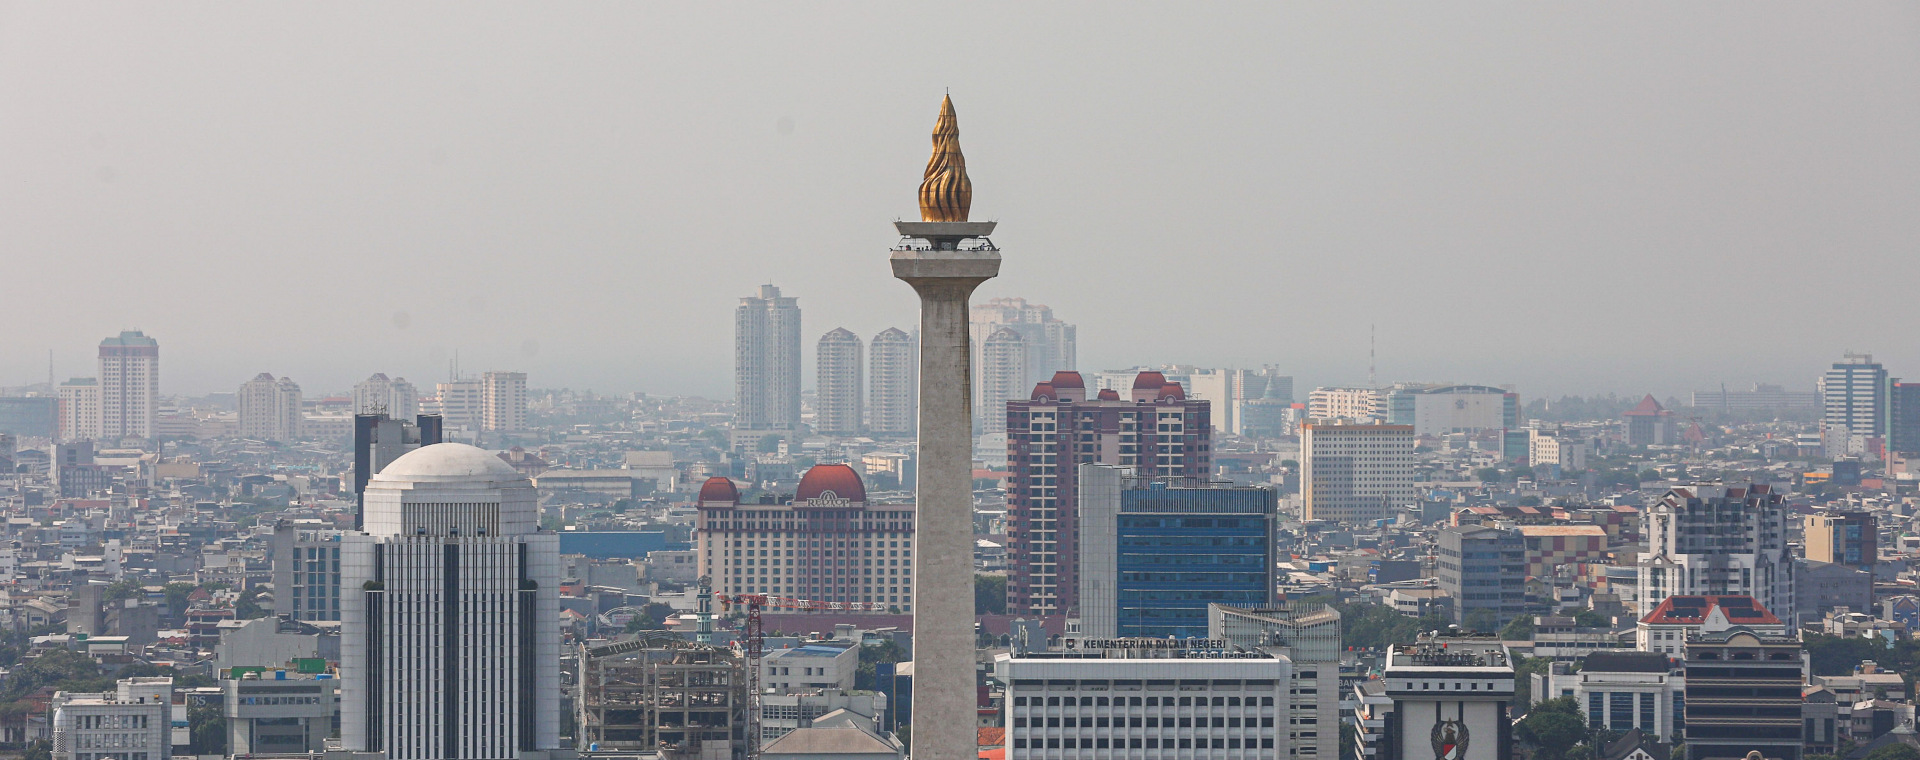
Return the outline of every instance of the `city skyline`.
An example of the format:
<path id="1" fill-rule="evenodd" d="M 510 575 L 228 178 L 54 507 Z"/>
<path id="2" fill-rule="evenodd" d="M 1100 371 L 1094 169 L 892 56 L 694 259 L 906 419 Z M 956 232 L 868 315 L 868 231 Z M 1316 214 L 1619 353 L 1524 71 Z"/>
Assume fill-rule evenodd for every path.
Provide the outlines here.
<path id="1" fill-rule="evenodd" d="M 81 344 L 131 325 L 169 342 L 168 394 L 224 389 L 269 366 L 313 389 L 344 388 L 376 369 L 432 381 L 457 350 L 468 365 L 518 366 L 556 386 L 721 397 L 727 384 L 725 304 L 754 284 L 773 280 L 813 305 L 815 321 L 867 335 L 911 319 L 912 302 L 871 270 L 898 192 L 920 160 L 921 104 L 942 86 L 970 98 L 976 176 L 1001 189 L 976 215 L 1020 222 L 1007 243 L 1038 254 L 979 295 L 1035 298 L 1079 324 L 1082 369 L 1166 362 L 1246 367 L 1281 363 L 1306 386 L 1355 384 L 1367 377 L 1367 325 L 1377 325 L 1380 376 L 1513 383 L 1528 397 L 1650 391 L 1660 396 L 1758 381 L 1805 389 L 1811 369 L 1846 349 L 1875 351 L 1890 367 L 1920 364 L 1885 311 L 1915 265 L 1880 255 L 1916 242 L 1891 209 L 1913 206 L 1915 161 L 1897 128 L 1920 112 L 1899 16 L 1701 6 L 1556 13 L 1409 9 L 1405 25 L 1381 25 L 1359 8 L 1192 9 L 1152 23 L 1021 8 L 1022 25 L 989 8 L 940 17 L 990 54 L 877 72 L 837 41 L 931 22 L 920 10 L 887 8 L 853 24 L 823 25 L 798 8 L 755 13 L 620 9 L 592 18 L 509 10 L 498 28 L 448 29 L 392 8 L 393 23 L 369 26 L 350 13 L 316 13 L 292 25 L 267 9 L 218 22 L 190 11 L 51 9 L 19 14 L 0 80 L 19 116 L 0 118 L 0 175 L 22 180 L 0 209 L 0 244 L 17 253 L 16 274 L 41 284 L 10 304 L 18 317 L 85 302 L 91 314 L 0 337 L 0 386 L 42 381 L 49 347 L 59 376 L 85 375 Z M 1782 271 L 1807 292 L 1850 292 L 1855 305 L 1749 330 L 1748 288 L 1725 288 L 1717 275 L 1736 260 L 1748 271 Z M 189 295 L 193 271 L 221 271 L 234 286 L 187 309 L 142 293 L 151 284 Z M 1193 278 L 1127 278 L 1173 254 L 1199 267 Z M 522 35 L 569 40 L 560 55 L 528 56 Z M 120 275 L 87 282 L 60 274 L 75 263 Z M 422 283 L 423 292 L 346 285 L 354 280 Z M 678 330 L 620 330 L 669 316 Z M 369 51 L 342 67 L 340 45 Z M 1347 308 L 1364 290 L 1368 314 Z"/>

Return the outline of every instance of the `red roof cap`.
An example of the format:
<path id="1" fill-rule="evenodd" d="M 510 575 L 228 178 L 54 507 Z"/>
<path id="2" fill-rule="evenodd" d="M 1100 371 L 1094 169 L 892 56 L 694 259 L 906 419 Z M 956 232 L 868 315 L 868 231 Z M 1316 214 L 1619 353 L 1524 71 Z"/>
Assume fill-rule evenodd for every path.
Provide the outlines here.
<path id="1" fill-rule="evenodd" d="M 739 502 L 739 495 L 736 486 L 728 477 L 714 476 L 706 480 L 701 487 L 698 498 L 698 502 Z"/>
<path id="2" fill-rule="evenodd" d="M 1031 400 L 1038 400 L 1042 398 L 1057 398 L 1058 394 L 1055 386 L 1046 382 L 1042 382 L 1035 385 L 1030 395 Z"/>
<path id="3" fill-rule="evenodd" d="M 796 492 L 795 501 L 811 501 L 827 496 L 861 503 L 865 501 L 864 485 L 858 473 L 848 464 L 822 464 L 810 468 L 802 478 Z"/>
<path id="4" fill-rule="evenodd" d="M 1136 377 L 1133 386 L 1135 390 L 1148 389 L 1157 390 L 1169 384 L 1161 371 L 1141 371 Z"/>
<path id="5" fill-rule="evenodd" d="M 1185 400 L 1185 395 L 1182 386 L 1177 383 L 1165 383 L 1159 390 L 1158 398 L 1171 398 Z"/>
<path id="6" fill-rule="evenodd" d="M 1623 414 L 1630 416 L 1657 416 L 1666 410 L 1649 394 L 1632 409 Z"/>
<path id="7" fill-rule="evenodd" d="M 1751 596 L 1737 595 L 1715 596 L 1678 595 L 1669 597 L 1651 613 L 1640 621 L 1652 625 L 1693 625 L 1702 623 L 1714 608 L 1719 608 L 1730 623 L 1738 625 L 1783 625 L 1781 621 Z"/>
<path id="8" fill-rule="evenodd" d="M 1056 388 L 1075 388 L 1084 389 L 1085 385 L 1082 377 L 1078 372 L 1070 371 L 1057 371 L 1048 383 Z"/>
<path id="9" fill-rule="evenodd" d="M 1121 399 L 1117 391 L 1112 389 L 1103 389 L 1098 392 L 1097 399 L 1104 401 L 1116 401 Z"/>

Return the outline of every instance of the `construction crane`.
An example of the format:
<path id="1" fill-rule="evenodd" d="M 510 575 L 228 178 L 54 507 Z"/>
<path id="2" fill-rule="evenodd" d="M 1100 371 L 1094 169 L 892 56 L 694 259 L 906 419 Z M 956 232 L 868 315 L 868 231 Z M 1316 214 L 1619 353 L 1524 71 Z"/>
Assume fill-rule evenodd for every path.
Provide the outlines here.
<path id="1" fill-rule="evenodd" d="M 746 622 L 741 632 L 741 638 L 747 681 L 747 714 L 746 729 L 748 758 L 760 758 L 761 687 L 760 683 L 762 652 L 764 644 L 761 611 L 767 605 L 768 597 L 764 595 L 743 594 L 723 595 L 714 597 L 728 610 L 735 604 L 745 607 L 747 614 Z"/>

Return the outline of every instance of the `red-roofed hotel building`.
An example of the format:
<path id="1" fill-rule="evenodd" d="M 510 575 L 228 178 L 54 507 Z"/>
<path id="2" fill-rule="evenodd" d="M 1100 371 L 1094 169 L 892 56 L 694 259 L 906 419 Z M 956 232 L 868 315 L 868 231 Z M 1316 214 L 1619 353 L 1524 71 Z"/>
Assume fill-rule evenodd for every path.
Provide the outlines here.
<path id="1" fill-rule="evenodd" d="M 1154 371 L 1139 372 L 1127 396 L 1106 389 L 1091 397 L 1080 373 L 1063 371 L 1035 387 L 1027 400 L 1007 402 L 1005 410 L 1009 457 L 1007 554 L 1009 569 L 1007 609 L 1010 614 L 1059 615 L 1073 611 L 1077 603 L 1076 473 L 1078 464 L 1093 463 L 1132 467 L 1137 477 L 1207 477 L 1211 472 L 1211 426 L 1209 402 L 1188 399 L 1182 387 Z"/>
<path id="2" fill-rule="evenodd" d="M 815 465 L 803 476 L 793 499 L 753 503 L 742 502 L 734 484 L 725 477 L 710 478 L 701 488 L 696 519 L 695 546 L 701 574 L 710 578 L 715 595 L 761 594 L 827 602 L 865 602 L 912 611 L 912 565 L 914 554 L 914 506 L 868 504 L 860 476 L 848 464 Z"/>

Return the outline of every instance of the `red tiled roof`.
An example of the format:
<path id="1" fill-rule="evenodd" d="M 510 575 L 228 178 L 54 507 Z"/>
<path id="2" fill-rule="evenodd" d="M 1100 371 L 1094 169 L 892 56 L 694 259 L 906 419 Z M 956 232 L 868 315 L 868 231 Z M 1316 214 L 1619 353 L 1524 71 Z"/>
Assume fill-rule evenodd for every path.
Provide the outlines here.
<path id="1" fill-rule="evenodd" d="M 1657 416 L 1666 410 L 1649 394 L 1644 397 L 1642 401 L 1632 409 L 1623 414 L 1629 416 Z"/>
<path id="2" fill-rule="evenodd" d="M 718 476 L 707 478 L 702 486 L 697 500 L 701 502 L 738 502 L 739 496 L 736 486 L 729 478 Z"/>
<path id="3" fill-rule="evenodd" d="M 977 727 L 977 743 L 979 747 L 984 748 L 1003 747 L 1005 743 L 1005 729 L 1001 727 Z M 986 756 L 983 751 L 982 757 Z"/>
<path id="4" fill-rule="evenodd" d="M 1729 622 L 1739 625 L 1782 625 L 1781 621 L 1751 596 L 1684 596 L 1676 595 L 1668 598 L 1651 613 L 1642 618 L 1641 622 L 1650 625 L 1690 625 L 1702 623 L 1714 608 L 1719 608 Z"/>
<path id="5" fill-rule="evenodd" d="M 1082 377 L 1078 372 L 1070 371 L 1057 371 L 1049 382 L 1054 388 L 1069 388 L 1084 389 L 1085 385 Z"/>
<path id="6" fill-rule="evenodd" d="M 810 468 L 802 478 L 796 490 L 795 501 L 807 501 L 820 498 L 823 494 L 832 493 L 835 497 L 855 502 L 865 502 L 864 486 L 858 473 L 846 464 L 822 464 Z"/>

